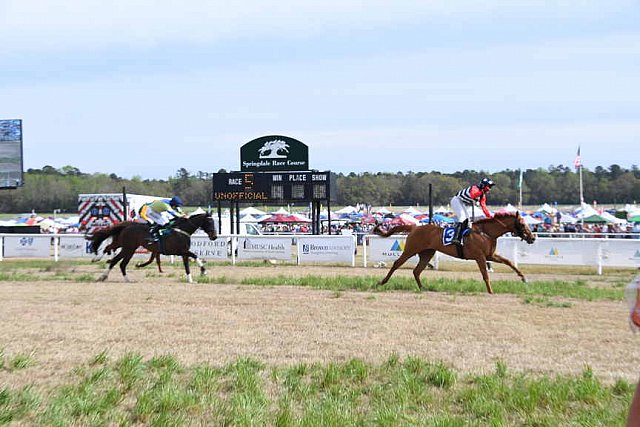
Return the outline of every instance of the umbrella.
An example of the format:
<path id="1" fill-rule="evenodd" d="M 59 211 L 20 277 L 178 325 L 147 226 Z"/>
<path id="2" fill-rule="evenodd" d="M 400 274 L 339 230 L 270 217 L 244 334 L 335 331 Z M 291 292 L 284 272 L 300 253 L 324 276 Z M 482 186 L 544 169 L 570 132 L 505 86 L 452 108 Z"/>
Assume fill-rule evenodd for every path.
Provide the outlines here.
<path id="1" fill-rule="evenodd" d="M 364 215 L 360 220 L 361 223 L 364 224 L 374 224 L 378 222 L 376 218 L 372 215 Z"/>
<path id="2" fill-rule="evenodd" d="M 419 223 L 416 219 L 409 215 L 404 214 L 400 214 L 394 218 L 390 221 L 390 224 L 395 225 L 413 225 Z"/>
<path id="3" fill-rule="evenodd" d="M 456 221 L 452 218 L 444 215 L 438 214 L 434 214 L 433 219 L 436 223 L 437 222 L 454 223 Z"/>
<path id="4" fill-rule="evenodd" d="M 311 222 L 311 218 L 310 220 L 308 217 L 298 214 L 295 213 L 288 216 L 294 219 L 298 221 L 292 221 L 295 222 Z"/>
<path id="5" fill-rule="evenodd" d="M 268 217 L 259 220 L 258 222 L 263 223 L 291 223 L 310 222 L 311 220 L 307 218 L 301 216 L 295 215 L 275 214 Z"/>

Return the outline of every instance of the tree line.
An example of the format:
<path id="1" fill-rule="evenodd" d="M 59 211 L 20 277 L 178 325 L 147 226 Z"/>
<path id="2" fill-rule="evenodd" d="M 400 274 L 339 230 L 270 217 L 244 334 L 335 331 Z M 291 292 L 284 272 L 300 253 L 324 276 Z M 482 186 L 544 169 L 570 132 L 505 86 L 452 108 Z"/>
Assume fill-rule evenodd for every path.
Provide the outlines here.
<path id="1" fill-rule="evenodd" d="M 164 196 L 179 195 L 188 206 L 213 206 L 211 173 L 199 171 L 193 174 L 184 168 L 178 169 L 175 175 L 166 180 L 144 179 L 138 176 L 128 179 L 105 173 L 84 173 L 72 166 L 57 168 L 48 165 L 40 169 L 27 169 L 24 178 L 25 185 L 17 189 L 0 192 L 0 213 L 46 212 L 77 213 L 77 195 L 85 193 L 121 193 L 124 187 L 128 193 Z M 336 200 L 331 203 L 337 205 L 353 205 L 357 203 L 365 203 L 377 206 L 393 205 L 400 206 L 428 205 L 429 185 L 432 184 L 432 197 L 434 205 L 447 205 L 451 197 L 460 189 L 478 182 L 487 175 L 496 182 L 488 201 L 490 205 L 518 204 L 520 194 L 520 170 L 507 170 L 491 173 L 484 171 L 466 170 L 449 174 L 437 172 L 389 172 L 336 174 Z M 615 164 L 606 168 L 599 166 L 592 170 L 582 169 L 584 201 L 591 203 L 623 205 L 640 201 L 640 171 L 636 165 L 626 169 Z M 553 203 L 575 205 L 579 203 L 579 174 L 572 168 L 560 165 L 522 171 L 522 201 L 524 205 L 538 205 L 544 203 Z M 217 172 L 227 172 L 222 168 Z"/>

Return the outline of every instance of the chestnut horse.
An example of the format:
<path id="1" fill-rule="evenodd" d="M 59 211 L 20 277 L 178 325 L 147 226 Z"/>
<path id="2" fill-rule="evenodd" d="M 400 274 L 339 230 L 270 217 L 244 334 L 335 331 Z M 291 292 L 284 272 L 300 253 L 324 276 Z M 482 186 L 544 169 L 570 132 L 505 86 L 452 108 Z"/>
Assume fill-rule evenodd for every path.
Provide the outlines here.
<path id="1" fill-rule="evenodd" d="M 96 252 L 102 242 L 107 238 L 117 235 L 122 250 L 109 261 L 107 270 L 99 277 L 97 281 L 105 281 L 112 268 L 120 262 L 120 269 L 125 280 L 129 281 L 126 272 L 126 268 L 137 248 L 141 246 L 153 253 L 147 264 L 156 256 L 160 254 L 169 255 L 178 255 L 182 257 L 187 279 L 192 284 L 192 279 L 189 264 L 189 258 L 193 258 L 198 263 L 202 275 L 207 273 L 201 260 L 190 249 L 191 235 L 200 228 L 214 241 L 217 237 L 216 228 L 210 213 L 204 213 L 176 219 L 170 234 L 161 237 L 160 241 L 150 241 L 149 225 L 144 223 L 126 222 L 120 223 L 106 229 L 98 231 L 86 238 L 91 241 L 92 251 Z"/>
<path id="2" fill-rule="evenodd" d="M 486 265 L 486 261 L 495 261 L 506 265 L 516 272 L 524 283 L 526 279 L 520 270 L 509 260 L 495 253 L 497 242 L 497 238 L 509 232 L 530 244 L 535 241 L 535 237 L 519 213 L 498 213 L 493 217 L 478 220 L 472 224 L 471 232 L 464 237 L 463 254 L 462 259 L 475 260 L 482 274 L 488 293 L 493 293 Z M 408 225 L 396 226 L 387 231 L 382 230 L 379 225 L 374 228 L 374 234 L 385 237 L 402 232 L 408 232 L 404 250 L 400 256 L 393 264 L 387 275 L 377 286 L 385 285 L 395 271 L 409 259 L 415 255 L 419 255 L 419 262 L 413 270 L 414 277 L 420 290 L 424 289 L 419 276 L 426 267 L 436 251 L 461 259 L 455 244 L 443 245 L 443 238 L 444 229 L 436 225 L 429 224 L 424 226 Z"/>

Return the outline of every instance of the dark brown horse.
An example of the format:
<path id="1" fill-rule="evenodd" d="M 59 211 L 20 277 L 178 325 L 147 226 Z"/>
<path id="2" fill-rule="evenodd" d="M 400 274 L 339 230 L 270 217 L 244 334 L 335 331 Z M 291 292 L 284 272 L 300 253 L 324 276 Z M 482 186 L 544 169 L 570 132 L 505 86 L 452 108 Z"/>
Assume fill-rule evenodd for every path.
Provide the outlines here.
<path id="1" fill-rule="evenodd" d="M 120 239 L 121 231 L 130 225 L 137 224 L 135 221 L 121 222 L 118 227 L 113 227 L 109 229 L 104 228 L 94 231 L 91 235 L 90 251 L 96 255 L 91 259 L 91 262 L 99 262 L 104 255 L 110 255 L 119 249 L 122 245 Z M 150 257 L 145 263 L 137 263 L 135 267 L 144 267 L 150 264 L 155 258 L 157 266 L 159 272 L 162 273 L 160 254 L 159 252 L 151 252 Z M 99 254 L 100 246 L 107 238 L 111 238 L 111 242 Z"/>
<path id="2" fill-rule="evenodd" d="M 486 265 L 487 261 L 495 261 L 506 265 L 516 272 L 524 283 L 526 279 L 519 269 L 509 260 L 495 253 L 497 242 L 497 238 L 509 232 L 531 244 L 535 241 L 535 237 L 519 213 L 506 213 L 504 214 L 497 214 L 492 218 L 480 219 L 473 223 L 471 231 L 464 239 L 463 252 L 463 259 L 475 260 L 480 270 L 488 292 L 493 293 Z M 396 226 L 387 231 L 382 230 L 378 225 L 372 232 L 383 237 L 387 237 L 397 233 L 408 232 L 404 250 L 400 256 L 393 264 L 387 275 L 378 285 L 384 285 L 395 271 L 409 259 L 415 255 L 419 255 L 419 262 L 413 270 L 413 274 L 419 288 L 423 289 L 420 276 L 437 250 L 452 257 L 460 258 L 457 246 L 453 244 L 443 245 L 443 238 L 444 228 L 430 224 L 425 226 L 407 225 Z"/>
<path id="3" fill-rule="evenodd" d="M 209 213 L 204 213 L 185 218 L 176 219 L 170 234 L 162 237 L 158 242 L 149 240 L 149 225 L 142 223 L 128 222 L 120 223 L 86 237 L 91 241 L 91 246 L 95 251 L 106 238 L 117 235 L 122 250 L 109 261 L 107 270 L 99 277 L 98 281 L 105 281 L 112 268 L 120 262 L 120 268 L 125 281 L 129 281 L 126 272 L 126 268 L 137 248 L 141 246 L 152 252 L 151 258 L 148 263 L 158 254 L 169 255 L 178 255 L 182 257 L 187 279 L 191 284 L 192 280 L 189 264 L 189 258 L 193 258 L 200 267 L 201 274 L 206 274 L 206 270 L 201 260 L 190 250 L 191 236 L 199 227 L 208 235 L 211 240 L 215 240 L 217 236 L 213 219 Z"/>

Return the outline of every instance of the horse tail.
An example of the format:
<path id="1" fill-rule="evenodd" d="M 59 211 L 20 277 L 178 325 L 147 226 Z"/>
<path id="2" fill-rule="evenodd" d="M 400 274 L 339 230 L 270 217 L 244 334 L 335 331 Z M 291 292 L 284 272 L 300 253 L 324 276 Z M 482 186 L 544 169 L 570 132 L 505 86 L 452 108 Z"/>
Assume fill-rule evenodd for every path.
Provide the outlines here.
<path id="1" fill-rule="evenodd" d="M 132 224 L 132 222 L 128 221 L 119 223 L 107 228 L 101 228 L 84 237 L 91 242 L 90 247 L 91 253 L 98 255 L 98 250 L 100 246 L 107 238 L 112 237 L 113 240 L 118 239 L 117 238 L 122 230 Z"/>
<path id="2" fill-rule="evenodd" d="M 383 230 L 379 224 L 373 229 L 373 233 L 382 237 L 387 237 L 399 233 L 409 233 L 415 229 L 416 225 L 401 225 L 395 226 L 388 230 Z"/>

